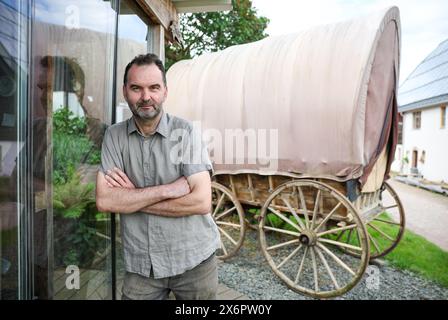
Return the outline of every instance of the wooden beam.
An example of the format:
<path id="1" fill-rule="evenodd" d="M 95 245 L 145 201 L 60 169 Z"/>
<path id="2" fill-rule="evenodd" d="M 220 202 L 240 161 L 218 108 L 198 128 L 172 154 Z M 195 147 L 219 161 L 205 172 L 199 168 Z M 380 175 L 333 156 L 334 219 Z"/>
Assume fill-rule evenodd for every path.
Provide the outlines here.
<path id="1" fill-rule="evenodd" d="M 212 12 L 232 10 L 232 0 L 185 0 L 179 1 L 173 0 L 178 13 L 183 13 L 187 12 L 191 13 L 202 12 Z"/>
<path id="2" fill-rule="evenodd" d="M 169 34 L 171 21 L 178 21 L 177 11 L 174 5 L 171 0 L 136 0 L 137 3 L 142 9 L 149 17 L 154 24 L 158 24 L 162 25 L 165 30 L 169 32 L 166 33 Z"/>
<path id="3" fill-rule="evenodd" d="M 149 52 L 151 52 L 158 55 L 164 64 L 165 62 L 165 32 L 164 28 L 160 25 L 154 25 L 156 26 L 151 26 L 151 39 L 149 45 Z"/>

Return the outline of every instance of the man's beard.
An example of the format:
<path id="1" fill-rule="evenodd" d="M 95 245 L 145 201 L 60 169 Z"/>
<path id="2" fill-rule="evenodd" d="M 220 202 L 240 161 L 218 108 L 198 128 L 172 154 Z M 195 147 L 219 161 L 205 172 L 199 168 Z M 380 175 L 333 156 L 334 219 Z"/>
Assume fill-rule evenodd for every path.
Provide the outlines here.
<path id="1" fill-rule="evenodd" d="M 158 105 L 147 102 L 138 102 L 131 108 L 130 109 L 134 116 L 139 118 L 143 120 L 152 120 L 156 118 L 160 113 L 162 110 L 162 104 Z M 141 108 L 146 106 L 150 106 L 154 107 L 150 109 L 143 109 Z"/>

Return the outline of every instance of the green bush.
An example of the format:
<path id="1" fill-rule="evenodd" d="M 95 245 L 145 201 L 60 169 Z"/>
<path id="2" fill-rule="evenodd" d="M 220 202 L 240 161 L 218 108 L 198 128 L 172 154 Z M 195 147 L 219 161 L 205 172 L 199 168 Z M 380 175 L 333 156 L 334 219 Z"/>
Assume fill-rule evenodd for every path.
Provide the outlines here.
<path id="1" fill-rule="evenodd" d="M 289 223 L 285 223 L 284 227 L 282 228 L 289 231 L 298 232 L 297 228 L 296 228 L 290 224 Z M 298 226 L 300 227 L 300 225 L 296 218 L 292 215 L 289 215 L 288 218 L 294 223 Z M 305 222 L 304 218 L 300 217 L 298 218 L 301 219 L 302 224 L 306 225 L 305 224 Z"/>
<path id="2" fill-rule="evenodd" d="M 265 225 L 270 226 L 276 228 L 282 228 L 284 223 L 284 221 L 274 214 L 272 213 L 268 213 L 266 216 L 267 220 Z"/>
<path id="3" fill-rule="evenodd" d="M 249 224 L 253 226 L 257 226 L 258 225 L 260 220 L 258 219 L 260 215 L 260 209 L 258 208 L 252 208 L 254 207 L 246 209 L 245 218 L 245 219 Z"/>
<path id="4" fill-rule="evenodd" d="M 77 117 L 67 108 L 62 108 L 53 113 L 53 170 L 53 183 L 56 185 L 66 183 L 72 172 L 82 163 L 93 164 L 99 164 L 101 159 L 100 150 L 95 147 L 94 143 L 85 136 L 87 124 L 84 117 Z"/>
<path id="5" fill-rule="evenodd" d="M 76 116 L 66 107 L 62 107 L 53 113 L 53 127 L 54 131 L 62 134 L 73 135 L 77 136 L 78 135 L 82 135 L 86 133 L 86 122 L 84 117 L 80 117 Z"/>
<path id="6" fill-rule="evenodd" d="M 86 135 L 86 121 L 84 117 L 77 117 L 67 108 L 62 108 L 53 113 L 53 178 L 54 190 L 53 201 L 55 232 L 55 264 L 60 265 L 74 264 L 80 266 L 88 266 L 93 260 L 97 251 L 106 242 L 97 236 L 99 219 L 104 220 L 104 214 L 98 212 L 96 207 L 93 183 L 82 183 L 81 178 L 77 170 L 80 164 L 100 164 L 100 151 Z"/>
<path id="7" fill-rule="evenodd" d="M 95 256 L 96 251 L 100 248 L 102 242 L 100 238 L 96 236 L 97 228 L 97 216 L 103 217 L 103 214 L 99 213 L 96 208 L 94 193 L 94 183 L 85 184 L 81 183 L 79 174 L 73 173 L 67 183 L 60 185 L 56 185 L 54 191 L 53 204 L 56 229 L 55 230 L 55 263 L 59 265 L 65 265 L 74 264 L 80 266 L 85 266 L 90 264 Z"/>
<path id="8" fill-rule="evenodd" d="M 54 146 L 53 151 L 53 181 L 55 185 L 66 183 L 71 174 L 79 165 L 84 163 L 93 164 L 99 164 L 101 158 L 100 151 L 95 148 L 93 144 L 88 138 L 81 136 L 74 136 L 62 133 L 54 132 L 53 141 Z"/>

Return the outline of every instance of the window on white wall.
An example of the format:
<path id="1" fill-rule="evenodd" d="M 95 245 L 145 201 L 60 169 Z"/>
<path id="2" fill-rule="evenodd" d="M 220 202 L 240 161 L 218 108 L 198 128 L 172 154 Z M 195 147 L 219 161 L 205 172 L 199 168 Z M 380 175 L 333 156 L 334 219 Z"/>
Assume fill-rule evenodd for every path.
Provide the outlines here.
<path id="1" fill-rule="evenodd" d="M 444 129 L 446 126 L 446 106 L 442 106 L 441 109 L 441 129 Z"/>
<path id="2" fill-rule="evenodd" d="M 398 130 L 398 139 L 397 143 L 400 145 L 403 144 L 403 119 L 401 115 L 399 115 Z"/>
<path id="3" fill-rule="evenodd" d="M 421 111 L 415 111 L 417 112 L 413 112 L 413 129 L 420 129 L 421 127 Z"/>
<path id="4" fill-rule="evenodd" d="M 420 157 L 420 161 L 423 165 L 425 162 L 426 154 L 427 153 L 423 150 Z"/>

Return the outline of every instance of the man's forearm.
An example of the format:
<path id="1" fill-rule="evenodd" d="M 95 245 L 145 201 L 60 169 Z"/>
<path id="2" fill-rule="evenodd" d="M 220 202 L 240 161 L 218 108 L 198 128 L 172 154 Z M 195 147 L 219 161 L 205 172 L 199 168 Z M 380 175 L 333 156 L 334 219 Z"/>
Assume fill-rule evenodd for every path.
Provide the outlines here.
<path id="1" fill-rule="evenodd" d="M 131 213 L 139 211 L 143 208 L 171 198 L 170 193 L 166 185 L 165 185 L 151 187 L 130 189 L 124 188 L 120 188 L 108 187 L 102 191 L 102 193 L 99 197 L 99 199 L 97 194 L 97 201 L 98 209 L 102 211 L 108 212 Z"/>
<path id="2" fill-rule="evenodd" d="M 203 197 L 193 193 L 187 195 L 179 198 L 166 200 L 153 204 L 142 209 L 141 211 L 150 214 L 163 216 L 168 217 L 180 217 L 194 215 L 204 215 L 210 213 L 211 207 L 210 202 L 203 199 Z"/>
<path id="3" fill-rule="evenodd" d="M 139 211 L 146 207 L 165 200 L 178 198 L 186 195 L 190 193 L 190 187 L 185 177 L 181 177 L 172 183 L 163 185 L 141 188 L 135 188 L 135 185 L 129 179 L 126 174 L 116 167 L 112 170 L 108 170 L 106 176 L 103 172 L 98 172 L 97 177 L 96 202 L 99 210 L 106 212 L 133 213 Z"/>

